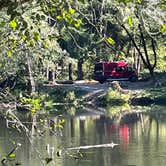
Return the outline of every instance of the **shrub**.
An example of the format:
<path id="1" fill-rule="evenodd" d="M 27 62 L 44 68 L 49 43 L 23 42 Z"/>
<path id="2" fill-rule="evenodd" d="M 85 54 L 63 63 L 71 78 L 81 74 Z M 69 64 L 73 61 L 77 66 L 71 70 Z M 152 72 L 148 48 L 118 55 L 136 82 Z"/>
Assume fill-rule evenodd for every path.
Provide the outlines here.
<path id="1" fill-rule="evenodd" d="M 109 105 L 122 105 L 128 103 L 130 98 L 130 94 L 129 93 L 127 94 L 120 93 L 119 91 L 110 89 L 107 93 L 106 96 L 106 100 Z"/>

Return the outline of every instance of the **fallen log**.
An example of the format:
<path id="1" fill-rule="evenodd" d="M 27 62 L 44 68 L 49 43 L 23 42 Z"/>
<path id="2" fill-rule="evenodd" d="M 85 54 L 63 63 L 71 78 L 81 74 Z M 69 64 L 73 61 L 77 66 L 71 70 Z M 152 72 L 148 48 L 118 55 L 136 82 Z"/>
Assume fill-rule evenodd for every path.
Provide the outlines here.
<path id="1" fill-rule="evenodd" d="M 66 149 L 69 150 L 76 150 L 85 149 L 98 148 L 103 148 L 101 147 L 108 148 L 115 148 L 113 147 L 120 145 L 112 142 L 107 144 L 91 145 L 83 146 L 82 146 L 70 148 Z"/>

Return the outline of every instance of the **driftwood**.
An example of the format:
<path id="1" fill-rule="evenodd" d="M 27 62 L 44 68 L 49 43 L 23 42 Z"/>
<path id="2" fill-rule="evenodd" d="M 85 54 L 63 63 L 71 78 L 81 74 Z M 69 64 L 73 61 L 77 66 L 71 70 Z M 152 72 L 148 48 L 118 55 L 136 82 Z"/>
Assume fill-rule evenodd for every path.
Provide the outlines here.
<path id="1" fill-rule="evenodd" d="M 98 148 L 104 148 L 102 147 L 107 148 L 115 148 L 113 147 L 120 145 L 115 143 L 111 142 L 113 143 L 104 144 L 94 145 L 82 146 L 70 148 L 66 149 L 69 150 L 76 150 L 85 149 Z"/>

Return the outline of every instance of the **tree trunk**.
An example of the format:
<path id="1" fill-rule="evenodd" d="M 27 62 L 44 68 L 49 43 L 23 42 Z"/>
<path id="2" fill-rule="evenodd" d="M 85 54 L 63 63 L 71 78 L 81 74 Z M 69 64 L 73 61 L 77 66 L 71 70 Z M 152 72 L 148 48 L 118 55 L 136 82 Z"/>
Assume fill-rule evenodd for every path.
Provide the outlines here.
<path id="1" fill-rule="evenodd" d="M 83 72 L 82 68 L 83 62 L 83 58 L 82 58 L 78 60 L 78 64 L 77 69 L 78 69 L 77 74 L 77 80 L 82 80 L 83 78 Z"/>
<path id="2" fill-rule="evenodd" d="M 143 46 L 144 54 L 141 52 L 141 50 L 136 42 L 136 41 L 125 26 L 122 24 L 121 26 L 126 32 L 133 43 L 133 44 L 142 60 L 144 65 L 145 65 L 145 66 L 149 71 L 150 75 L 152 79 L 156 79 L 154 77 L 154 68 L 156 67 L 157 61 L 157 55 L 155 47 L 155 45 L 154 41 L 152 37 L 150 37 L 151 41 L 151 45 L 153 52 L 153 58 L 154 62 L 151 61 L 149 57 L 149 53 L 148 52 L 145 38 L 143 32 L 143 30 L 140 24 L 138 27 L 140 32 L 140 38 Z"/>
<path id="3" fill-rule="evenodd" d="M 32 72 L 31 63 L 31 59 L 28 53 L 26 53 L 27 64 L 28 66 L 29 80 L 29 84 L 30 88 L 29 86 L 28 89 L 30 94 L 34 92 L 35 92 L 36 88 L 35 86 L 35 82 Z"/>
<path id="4" fill-rule="evenodd" d="M 71 80 L 73 80 L 72 75 L 72 63 L 69 63 L 69 80 L 73 81 Z"/>
<path id="5" fill-rule="evenodd" d="M 53 78 L 53 83 L 55 83 L 56 76 L 56 72 L 54 70 L 52 73 L 53 75 L 52 80 Z"/>
<path id="6" fill-rule="evenodd" d="M 134 61 L 133 66 L 134 69 L 136 69 L 136 72 L 139 77 L 140 72 L 141 62 L 141 58 L 139 54 L 137 53 L 135 48 L 133 48 L 133 51 L 132 56 Z"/>
<path id="7" fill-rule="evenodd" d="M 150 75 L 154 80 L 154 68 L 148 68 L 149 70 Z"/>
<path id="8" fill-rule="evenodd" d="M 49 65 L 47 64 L 46 73 L 46 77 L 48 81 L 49 79 Z"/>

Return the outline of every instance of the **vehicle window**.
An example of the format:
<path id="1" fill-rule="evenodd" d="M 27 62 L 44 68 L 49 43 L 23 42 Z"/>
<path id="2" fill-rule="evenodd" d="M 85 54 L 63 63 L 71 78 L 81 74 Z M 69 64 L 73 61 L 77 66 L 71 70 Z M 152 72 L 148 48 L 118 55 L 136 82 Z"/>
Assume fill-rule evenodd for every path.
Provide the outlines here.
<path id="1" fill-rule="evenodd" d="M 127 68 L 127 69 L 129 72 L 134 70 L 130 67 Z"/>
<path id="2" fill-rule="evenodd" d="M 120 72 L 125 71 L 125 67 L 121 66 L 118 66 L 116 69 L 116 71 Z"/>

